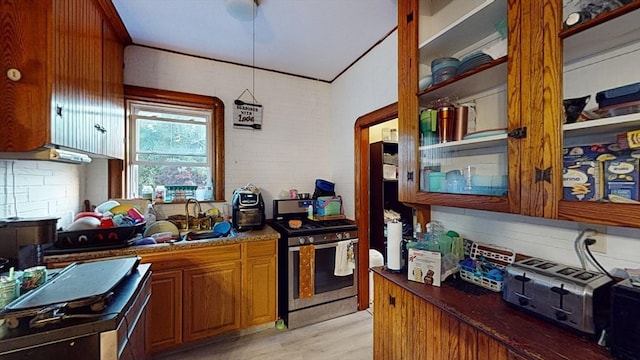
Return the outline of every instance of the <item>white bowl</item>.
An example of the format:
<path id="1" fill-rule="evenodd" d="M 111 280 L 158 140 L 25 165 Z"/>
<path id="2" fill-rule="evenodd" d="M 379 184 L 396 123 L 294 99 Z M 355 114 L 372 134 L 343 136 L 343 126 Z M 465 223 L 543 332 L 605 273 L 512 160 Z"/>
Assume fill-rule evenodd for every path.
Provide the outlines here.
<path id="1" fill-rule="evenodd" d="M 66 231 L 72 231 L 91 230 L 96 229 L 100 226 L 101 220 L 90 216 L 82 217 L 76 220 L 67 227 Z"/>
<path id="2" fill-rule="evenodd" d="M 95 212 L 103 214 L 104 213 L 119 205 L 120 205 L 120 203 L 114 200 L 110 200 L 105 202 L 104 202 L 99 205 L 95 208 Z"/>

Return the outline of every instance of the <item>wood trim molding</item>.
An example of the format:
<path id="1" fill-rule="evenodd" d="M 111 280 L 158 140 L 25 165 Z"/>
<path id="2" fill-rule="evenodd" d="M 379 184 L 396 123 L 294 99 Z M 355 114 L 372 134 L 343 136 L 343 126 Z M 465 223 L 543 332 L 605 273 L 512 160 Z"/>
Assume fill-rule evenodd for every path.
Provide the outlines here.
<path id="1" fill-rule="evenodd" d="M 398 117 L 398 104 L 394 103 L 373 111 L 358 118 L 355 123 L 354 128 L 354 142 L 355 148 L 354 152 L 355 166 L 354 172 L 355 178 L 355 219 L 361 239 L 359 243 L 358 260 L 358 307 L 359 311 L 368 308 L 369 294 L 369 274 L 368 270 L 369 258 L 369 233 L 370 229 L 368 216 L 370 203 L 369 194 L 370 181 L 369 178 L 369 165 L 370 151 L 369 144 L 370 140 L 369 135 L 369 127 Z"/>
<path id="2" fill-rule="evenodd" d="M 123 198 L 124 192 L 124 161 L 119 159 L 108 159 L 108 195 L 109 199 L 119 198 Z"/>
<path id="3" fill-rule="evenodd" d="M 214 141 L 214 156 L 213 161 L 215 193 L 213 198 L 218 201 L 224 200 L 225 192 L 225 160 L 224 151 L 225 147 L 224 136 L 224 104 L 221 99 L 216 97 L 178 92 L 174 91 L 125 85 L 124 90 L 125 100 L 133 100 L 150 101 L 167 104 L 195 107 L 212 110 L 213 116 L 212 128 Z"/>
<path id="4" fill-rule="evenodd" d="M 94 0 L 102 11 L 107 22 L 111 25 L 118 37 L 121 43 L 126 46 L 127 45 L 132 44 L 132 39 L 130 35 L 111 0 Z"/>

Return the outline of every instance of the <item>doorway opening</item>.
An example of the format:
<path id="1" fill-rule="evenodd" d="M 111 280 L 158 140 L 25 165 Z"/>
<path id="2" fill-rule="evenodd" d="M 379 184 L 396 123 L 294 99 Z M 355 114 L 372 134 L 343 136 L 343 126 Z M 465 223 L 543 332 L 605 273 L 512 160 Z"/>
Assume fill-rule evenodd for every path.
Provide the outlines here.
<path id="1" fill-rule="evenodd" d="M 370 211 L 372 204 L 372 195 L 370 194 L 371 180 L 370 172 L 371 164 L 371 147 L 370 145 L 373 140 L 369 128 L 398 118 L 398 107 L 397 103 L 393 103 L 378 109 L 362 116 L 357 119 L 354 127 L 355 161 L 355 218 L 362 240 L 360 243 L 358 277 L 359 283 L 358 296 L 359 310 L 367 309 L 369 305 L 369 254 L 372 225 L 370 222 Z M 385 210 L 382 208 L 378 210 L 382 213 Z"/>

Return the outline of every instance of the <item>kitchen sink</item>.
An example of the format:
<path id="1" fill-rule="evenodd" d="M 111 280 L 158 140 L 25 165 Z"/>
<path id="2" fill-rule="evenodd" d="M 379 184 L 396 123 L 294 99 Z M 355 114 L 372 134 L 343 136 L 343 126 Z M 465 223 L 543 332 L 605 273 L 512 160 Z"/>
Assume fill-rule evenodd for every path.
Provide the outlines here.
<path id="1" fill-rule="evenodd" d="M 223 233 L 219 231 L 213 230 L 196 230 L 188 232 L 181 234 L 180 239 L 184 241 L 205 240 L 216 240 L 232 238 L 237 236 L 236 232 L 230 229 L 230 230 Z"/>

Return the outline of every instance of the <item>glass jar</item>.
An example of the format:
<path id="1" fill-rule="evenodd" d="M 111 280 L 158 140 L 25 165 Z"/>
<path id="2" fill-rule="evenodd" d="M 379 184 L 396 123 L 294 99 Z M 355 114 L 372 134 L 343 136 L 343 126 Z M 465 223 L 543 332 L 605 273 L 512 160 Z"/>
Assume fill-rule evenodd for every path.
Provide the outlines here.
<path id="1" fill-rule="evenodd" d="M 152 187 L 148 185 L 144 185 L 141 191 L 141 195 L 142 199 L 147 200 L 153 200 L 154 196 L 154 191 Z"/>

